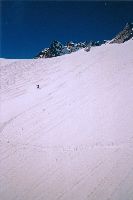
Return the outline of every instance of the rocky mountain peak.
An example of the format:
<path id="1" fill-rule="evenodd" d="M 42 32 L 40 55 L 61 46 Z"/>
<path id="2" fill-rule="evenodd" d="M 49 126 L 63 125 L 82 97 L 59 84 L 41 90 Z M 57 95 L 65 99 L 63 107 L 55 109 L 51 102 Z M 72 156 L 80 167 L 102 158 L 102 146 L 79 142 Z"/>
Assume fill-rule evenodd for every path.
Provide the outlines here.
<path id="1" fill-rule="evenodd" d="M 128 23 L 130 22 L 126 23 L 126 24 L 123 30 L 116 35 L 116 37 L 109 43 L 122 43 L 132 38 L 133 36 L 133 23 Z"/>
<path id="2" fill-rule="evenodd" d="M 40 52 L 39 53 L 35 58 L 49 58 L 59 56 L 66 54 L 69 54 L 83 48 L 87 51 L 90 50 L 90 46 L 99 46 L 107 41 L 105 41 L 105 40 L 101 42 L 99 41 L 95 41 L 97 42 L 92 41 L 86 42 L 88 41 L 82 42 L 78 42 L 78 43 L 71 41 L 67 42 L 66 45 L 61 44 L 61 42 L 55 40 L 50 44 L 49 48 L 46 48 L 44 49 Z"/>

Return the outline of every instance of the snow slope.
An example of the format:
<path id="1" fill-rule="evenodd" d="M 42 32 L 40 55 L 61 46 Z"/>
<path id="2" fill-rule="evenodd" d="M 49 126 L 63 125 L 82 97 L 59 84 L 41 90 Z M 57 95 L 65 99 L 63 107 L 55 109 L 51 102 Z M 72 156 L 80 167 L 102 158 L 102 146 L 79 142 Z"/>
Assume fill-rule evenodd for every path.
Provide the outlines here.
<path id="1" fill-rule="evenodd" d="M 49 59 L 25 60 L 16 60 L 0 59 L 1 80 L 0 113 L 0 199 L 3 200 L 101 200 L 133 200 L 133 58 L 132 54 L 133 50 L 133 39 L 123 44 L 108 44 L 93 48 L 88 52 L 81 50 L 72 54 Z M 36 89 L 36 84 L 40 84 L 40 89 Z"/>

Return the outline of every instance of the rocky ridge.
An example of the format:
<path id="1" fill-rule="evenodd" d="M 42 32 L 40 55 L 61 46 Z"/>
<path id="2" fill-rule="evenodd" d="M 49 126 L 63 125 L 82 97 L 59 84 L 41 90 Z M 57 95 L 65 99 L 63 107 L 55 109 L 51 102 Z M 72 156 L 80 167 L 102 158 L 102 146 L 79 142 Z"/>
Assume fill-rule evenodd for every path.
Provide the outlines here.
<path id="1" fill-rule="evenodd" d="M 49 48 L 46 48 L 44 49 L 35 56 L 35 58 L 49 58 L 59 56 L 66 54 L 70 54 L 70 53 L 74 52 L 83 48 L 87 51 L 89 51 L 91 46 L 99 46 L 107 41 L 105 41 L 105 40 L 101 42 L 99 41 L 95 41 L 97 42 L 92 41 L 86 42 L 88 41 L 83 42 L 75 43 L 71 41 L 66 43 L 68 44 L 65 45 L 61 44 L 61 42 L 54 40 L 51 44 Z"/>
<path id="2" fill-rule="evenodd" d="M 110 44 L 113 43 L 122 43 L 132 38 L 133 36 L 133 23 L 127 23 L 123 30 L 117 34 L 115 38 L 111 40 L 113 41 L 110 42 Z"/>
<path id="3" fill-rule="evenodd" d="M 109 42 L 107 40 L 99 41 L 88 41 L 75 43 L 71 41 L 66 43 L 65 45 L 61 44 L 61 42 L 54 40 L 50 45 L 50 47 L 46 48 L 45 48 L 34 57 L 37 58 L 49 58 L 63 55 L 72 53 L 73 52 L 77 51 L 81 49 L 83 49 L 88 52 L 88 50 L 89 52 L 91 47 L 100 46 L 103 44 L 108 43 L 110 44 L 117 43 L 119 44 L 124 42 L 132 38 L 133 36 L 133 23 L 127 23 L 123 30 L 120 32 Z"/>

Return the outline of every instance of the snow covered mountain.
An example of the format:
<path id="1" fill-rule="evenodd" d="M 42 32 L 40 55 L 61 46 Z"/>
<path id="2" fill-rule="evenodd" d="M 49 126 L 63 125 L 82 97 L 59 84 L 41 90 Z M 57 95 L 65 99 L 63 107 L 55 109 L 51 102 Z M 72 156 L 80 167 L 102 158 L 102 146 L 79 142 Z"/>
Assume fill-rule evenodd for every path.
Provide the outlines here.
<path id="1" fill-rule="evenodd" d="M 121 44 L 108 44 L 96 47 L 87 52 L 82 49 L 73 53 L 48 59 L 14 60 L 0 59 L 1 79 L 0 106 L 0 199 L 3 200 L 105 200 L 133 200 L 133 96 L 133 39 Z M 40 85 L 40 89 L 35 88 L 38 83 Z M 57 52 L 60 52 L 60 45 L 56 45 L 59 47 Z"/>
<path id="2" fill-rule="evenodd" d="M 110 41 L 105 40 L 101 41 L 88 41 L 76 43 L 75 43 L 71 41 L 66 43 L 68 44 L 64 45 L 62 44 L 58 41 L 53 41 L 50 46 L 49 48 L 46 48 L 40 52 L 34 57 L 37 58 L 49 58 L 59 56 L 66 54 L 69 54 L 73 52 L 77 51 L 81 49 L 85 49 L 86 51 L 90 51 L 91 46 L 92 47 L 101 46 L 102 44 L 109 43 L 122 43 L 132 38 L 133 36 L 133 23 L 127 23 L 122 31 L 119 33 Z"/>
<path id="3" fill-rule="evenodd" d="M 68 41 L 66 45 L 62 45 L 59 41 L 53 41 L 50 46 L 49 48 L 46 48 L 40 52 L 39 53 L 35 58 L 49 58 L 53 57 L 60 56 L 67 54 L 69 54 L 73 52 L 75 52 L 79 50 L 83 49 L 87 50 L 90 49 L 91 46 L 99 46 L 107 42 L 105 41 L 107 40 L 105 40 L 101 42 L 99 41 L 93 42 L 95 41 L 86 42 L 88 41 L 83 42 L 75 43 L 71 41 L 69 43 Z"/>

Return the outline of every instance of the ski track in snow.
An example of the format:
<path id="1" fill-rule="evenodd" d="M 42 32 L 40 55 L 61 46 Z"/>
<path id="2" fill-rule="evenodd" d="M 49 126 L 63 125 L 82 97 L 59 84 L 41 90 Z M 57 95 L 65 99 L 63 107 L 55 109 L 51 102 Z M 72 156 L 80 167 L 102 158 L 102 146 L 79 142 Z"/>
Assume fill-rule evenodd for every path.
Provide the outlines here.
<path id="1" fill-rule="evenodd" d="M 0 59 L 1 92 L 0 98 L 1 102 L 0 107 L 0 199 L 5 200 L 71 200 L 133 200 L 133 124 L 132 126 L 133 113 L 132 93 L 133 87 L 133 60 L 132 56 L 133 48 L 133 41 L 132 40 L 120 45 L 103 45 L 99 47 L 92 48 L 90 52 L 79 51 L 72 54 L 50 59 L 26 60 L 16 60 Z M 40 89 L 36 89 L 36 84 L 40 84 Z"/>

